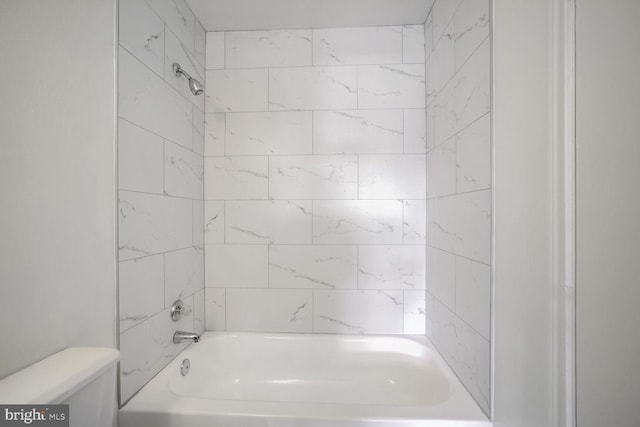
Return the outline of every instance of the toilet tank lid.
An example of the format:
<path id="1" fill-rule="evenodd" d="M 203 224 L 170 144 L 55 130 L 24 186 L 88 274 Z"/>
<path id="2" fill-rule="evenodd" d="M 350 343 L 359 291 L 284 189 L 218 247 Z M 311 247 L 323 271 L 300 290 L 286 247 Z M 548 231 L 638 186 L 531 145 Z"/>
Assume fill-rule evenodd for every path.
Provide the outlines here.
<path id="1" fill-rule="evenodd" d="M 116 364 L 119 359 L 119 351 L 112 348 L 88 347 L 70 347 L 52 355 L 5 378 L 0 381 L 0 404 L 53 404 L 62 402 L 101 375 L 110 368 Z"/>

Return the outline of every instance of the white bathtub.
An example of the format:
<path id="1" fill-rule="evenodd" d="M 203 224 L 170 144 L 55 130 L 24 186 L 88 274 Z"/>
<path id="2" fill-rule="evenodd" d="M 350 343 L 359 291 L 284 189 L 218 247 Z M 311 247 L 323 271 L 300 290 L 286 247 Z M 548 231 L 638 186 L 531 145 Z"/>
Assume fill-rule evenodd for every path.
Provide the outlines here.
<path id="1" fill-rule="evenodd" d="M 292 334 L 217 333 L 210 332 L 203 334 L 201 342 L 189 347 L 152 380 L 120 410 L 120 427 L 206 427 L 330 427 L 400 426 L 405 427 L 485 427 L 491 425 L 461 384 L 426 339 L 383 336 L 363 336 Z M 190 359 L 190 371 L 185 377 L 180 374 L 180 365 L 185 358 Z"/>

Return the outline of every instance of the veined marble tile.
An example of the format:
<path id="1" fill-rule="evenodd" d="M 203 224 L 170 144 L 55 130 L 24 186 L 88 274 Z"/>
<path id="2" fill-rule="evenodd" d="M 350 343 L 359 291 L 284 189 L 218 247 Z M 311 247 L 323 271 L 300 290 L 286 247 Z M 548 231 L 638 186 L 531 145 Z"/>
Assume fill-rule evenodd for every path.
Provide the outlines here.
<path id="1" fill-rule="evenodd" d="M 453 22 L 446 29 L 439 40 L 437 40 L 432 53 L 426 65 L 427 75 L 426 89 L 427 95 L 427 102 L 430 103 L 434 97 L 439 93 L 446 84 L 454 75 L 456 71 L 454 33 Z"/>
<path id="2" fill-rule="evenodd" d="M 485 338 L 489 341 L 491 330 L 491 297 L 490 266 L 472 261 L 461 257 L 456 257 L 456 314 Z"/>
<path id="3" fill-rule="evenodd" d="M 490 397 L 490 343 L 458 318 L 438 301 L 434 301 L 434 343 L 438 350 L 460 379 L 484 411 L 488 414 Z"/>
<path id="4" fill-rule="evenodd" d="M 118 98 L 119 110 L 119 115 L 123 118 L 144 128 L 188 148 L 192 147 L 192 104 L 174 90 L 163 80 L 123 49 L 120 49 L 119 64 L 119 94 Z"/>
<path id="5" fill-rule="evenodd" d="M 205 289 L 203 288 L 193 294 L 193 319 L 194 327 L 193 331 L 198 334 L 200 334 L 204 332 L 206 328 L 205 310 Z"/>
<path id="6" fill-rule="evenodd" d="M 434 299 L 432 295 L 427 292 L 425 296 L 425 335 L 432 343 L 434 339 Z"/>
<path id="7" fill-rule="evenodd" d="M 313 298 L 311 290 L 258 289 L 227 289 L 226 294 L 227 320 L 227 330 L 232 331 L 277 332 L 312 332 L 312 312 Z"/>
<path id="8" fill-rule="evenodd" d="M 312 112 L 293 111 L 289 112 L 232 113 L 227 114 L 226 131 L 226 155 L 263 155 L 312 154 Z"/>
<path id="9" fill-rule="evenodd" d="M 358 66 L 358 108 L 379 108 L 383 109 L 390 108 L 425 108 L 425 67 L 421 64 L 410 64 L 408 65 L 388 65 Z"/>
<path id="10" fill-rule="evenodd" d="M 403 298 L 403 292 L 398 290 L 379 291 L 375 290 L 314 290 L 314 333 L 383 334 L 402 334 L 404 313 Z"/>
<path id="11" fill-rule="evenodd" d="M 269 197 L 274 199 L 357 199 L 358 160 L 356 156 L 321 156 L 274 156 L 269 158 Z"/>
<path id="12" fill-rule="evenodd" d="M 204 150 L 205 118 L 204 113 L 199 109 L 195 105 L 193 108 L 193 129 L 192 148 L 193 152 L 202 156 L 204 155 Z"/>
<path id="13" fill-rule="evenodd" d="M 454 87 L 454 92 L 453 113 L 456 119 L 455 131 L 457 132 L 464 128 L 490 111 L 490 63 L 491 59 L 490 50 L 490 42 L 488 37 L 462 67 L 453 79 Z"/>
<path id="14" fill-rule="evenodd" d="M 163 368 L 189 345 L 185 343 L 176 345 L 172 341 L 173 333 L 177 330 L 191 331 L 193 327 L 193 315 L 187 315 L 177 322 L 171 320 L 169 309 L 165 309 L 151 318 L 120 334 L 120 349 L 121 353 L 120 366 L 120 379 L 121 401 L 125 402 L 130 398 Z M 188 301 L 184 301 L 187 307 L 191 307 L 193 302 L 192 297 Z"/>
<path id="15" fill-rule="evenodd" d="M 434 45 L 439 40 L 446 28 L 451 23 L 457 9 L 462 1 L 463 0 L 437 0 L 434 4 L 431 13 L 433 21 L 433 35 Z"/>
<path id="16" fill-rule="evenodd" d="M 433 48 L 433 15 L 434 14 L 430 13 L 425 22 L 424 27 L 424 31 L 425 53 L 425 63 L 429 58 Z"/>
<path id="17" fill-rule="evenodd" d="M 426 122 L 426 113 L 425 109 L 406 109 L 404 112 L 404 153 L 410 153 L 421 154 L 426 153 L 427 149 Z"/>
<path id="18" fill-rule="evenodd" d="M 163 255 L 155 255 L 127 261 L 119 262 L 119 313 L 120 331 L 122 332 L 151 317 L 164 309 L 164 286 Z"/>
<path id="19" fill-rule="evenodd" d="M 358 104 L 357 87 L 357 72 L 355 66 L 341 67 L 310 67 L 274 68 L 269 70 L 269 110 L 273 111 L 288 110 L 315 110 L 338 109 L 356 109 Z"/>
<path id="20" fill-rule="evenodd" d="M 204 111 L 204 95 L 197 96 L 193 95 L 189 88 L 188 81 L 182 76 L 176 76 L 173 70 L 173 64 L 177 63 L 192 77 L 203 84 L 205 75 L 203 66 L 197 60 L 195 56 L 192 52 L 193 48 L 190 49 L 181 42 L 171 30 L 167 30 L 165 38 L 165 53 L 164 76 L 165 80 L 177 91 L 189 101 L 200 109 Z"/>
<path id="21" fill-rule="evenodd" d="M 428 198 L 437 197 L 456 193 L 456 142 L 453 137 L 447 141 L 439 145 L 427 154 L 426 163 L 426 170 L 427 182 L 426 193 Z"/>
<path id="22" fill-rule="evenodd" d="M 221 69 L 225 69 L 225 32 L 206 32 L 206 63 L 205 65 L 207 70 Z"/>
<path id="23" fill-rule="evenodd" d="M 203 232 L 204 228 L 204 202 L 201 200 L 192 200 L 192 246 L 200 246 L 204 245 L 204 236 Z"/>
<path id="24" fill-rule="evenodd" d="M 403 334 L 417 334 L 424 335 L 426 331 L 426 295 L 424 291 L 404 290 L 404 323 Z"/>
<path id="25" fill-rule="evenodd" d="M 328 289 L 357 288 L 357 247 L 353 245 L 269 245 L 269 280 L 271 288 L 295 288 Z"/>
<path id="26" fill-rule="evenodd" d="M 148 5 L 144 0 L 121 0 L 119 3 L 119 44 L 136 57 L 157 74 L 163 76 L 165 26 L 163 22 Z"/>
<path id="27" fill-rule="evenodd" d="M 206 287 L 268 287 L 268 248 L 264 245 L 206 245 L 205 251 Z"/>
<path id="28" fill-rule="evenodd" d="M 145 192 L 159 194 L 163 194 L 163 142 L 162 138 L 124 120 L 119 119 L 118 126 L 118 183 L 119 189 Z"/>
<path id="29" fill-rule="evenodd" d="M 245 157 L 211 157 L 205 158 L 206 179 L 205 190 L 205 200 L 244 199 L 266 199 L 268 194 L 268 158 L 263 156 L 249 156 Z"/>
<path id="30" fill-rule="evenodd" d="M 206 65 L 206 34 L 205 30 L 201 24 L 196 17 L 195 28 L 195 41 L 194 54 L 196 58 L 200 65 L 204 68 Z"/>
<path id="31" fill-rule="evenodd" d="M 203 157 L 168 141 L 165 141 L 165 194 L 173 196 L 184 197 L 195 199 L 202 199 L 204 175 Z"/>
<path id="32" fill-rule="evenodd" d="M 424 25 L 406 25 L 402 27 L 403 42 L 402 45 L 402 51 L 403 63 L 416 63 L 425 64 Z"/>
<path id="33" fill-rule="evenodd" d="M 431 244 L 436 247 L 486 264 L 490 264 L 491 200 L 490 190 L 481 191 L 445 197 L 436 199 L 434 210 L 434 237 Z"/>
<path id="34" fill-rule="evenodd" d="M 359 159 L 359 197 L 363 199 L 421 199 L 426 198 L 426 164 L 425 155 L 417 154 L 410 154 L 406 155 L 362 155 Z"/>
<path id="35" fill-rule="evenodd" d="M 314 201 L 313 230 L 313 244 L 393 244 L 402 242 L 402 202 L 397 200 L 353 200 L 325 201 Z"/>
<path id="36" fill-rule="evenodd" d="M 181 41 L 190 51 L 194 51 L 195 30 L 196 20 L 194 15 L 189 7 L 184 0 L 147 0 L 147 2 L 165 22 L 176 34 Z"/>
<path id="37" fill-rule="evenodd" d="M 429 292 L 442 303 L 454 311 L 456 307 L 456 274 L 455 255 L 429 246 L 426 247 L 426 287 Z"/>
<path id="38" fill-rule="evenodd" d="M 206 70 L 205 112 L 211 112 L 268 111 L 268 69 L 237 69 L 235 70 Z"/>
<path id="39" fill-rule="evenodd" d="M 226 53 L 226 68 L 250 68 L 312 65 L 312 53 L 311 30 L 272 30 L 268 31 L 235 31 L 227 32 L 225 49 Z"/>
<path id="40" fill-rule="evenodd" d="M 119 191 L 119 257 L 120 261 L 187 247 L 192 245 L 192 201 L 188 199 L 123 191 Z"/>
<path id="41" fill-rule="evenodd" d="M 204 288 L 204 248 L 200 247 L 191 247 L 186 249 L 164 253 L 165 283 L 165 307 L 170 307 L 178 299 L 185 300 L 197 291 Z"/>
<path id="42" fill-rule="evenodd" d="M 442 90 L 438 95 L 434 97 L 430 105 L 432 108 L 433 137 L 431 146 L 435 147 L 449 139 L 455 134 L 456 124 L 456 118 L 453 105 L 454 103 L 454 77 Z"/>
<path id="43" fill-rule="evenodd" d="M 403 123 L 402 110 L 335 110 L 333 111 L 314 111 L 313 116 L 313 148 L 315 154 L 349 154 L 372 153 L 401 153 L 403 148 Z"/>
<path id="44" fill-rule="evenodd" d="M 312 202 L 307 200 L 270 200 L 266 201 L 227 201 L 225 211 L 225 234 L 227 243 L 300 244 L 310 244 L 312 239 Z"/>
<path id="45" fill-rule="evenodd" d="M 435 142 L 434 115 L 435 111 L 434 104 L 432 101 L 426 108 L 426 131 L 427 137 L 426 135 L 427 152 L 428 152 L 435 147 Z"/>
<path id="46" fill-rule="evenodd" d="M 206 331 L 222 331 L 226 330 L 226 288 L 205 288 L 205 300 L 206 322 Z"/>
<path id="47" fill-rule="evenodd" d="M 455 57 L 456 69 L 460 68 L 473 52 L 489 35 L 489 0 L 463 0 L 456 13 L 454 18 L 455 34 Z"/>
<path id="48" fill-rule="evenodd" d="M 313 65 L 341 65 L 402 63 L 402 27 L 396 26 L 386 26 L 384 27 L 363 27 L 320 29 L 313 30 Z"/>
<path id="49" fill-rule="evenodd" d="M 206 244 L 220 244 L 224 243 L 224 201 L 204 201 L 204 239 Z"/>
<path id="50" fill-rule="evenodd" d="M 491 188 L 491 137 L 490 124 L 491 114 L 486 115 L 463 130 L 456 135 L 456 192 L 466 192 Z"/>
<path id="51" fill-rule="evenodd" d="M 426 200 L 404 200 L 403 217 L 403 244 L 426 244 Z"/>
<path id="52" fill-rule="evenodd" d="M 363 289 L 397 289 L 410 290 L 425 289 L 425 247 L 416 245 L 407 246 L 399 245 L 360 245 L 358 251 L 358 288 Z"/>
<path id="53" fill-rule="evenodd" d="M 205 134 L 204 145 L 204 152 L 205 156 L 225 156 L 225 142 L 226 114 L 222 113 L 207 113 L 204 117 L 204 130 Z"/>

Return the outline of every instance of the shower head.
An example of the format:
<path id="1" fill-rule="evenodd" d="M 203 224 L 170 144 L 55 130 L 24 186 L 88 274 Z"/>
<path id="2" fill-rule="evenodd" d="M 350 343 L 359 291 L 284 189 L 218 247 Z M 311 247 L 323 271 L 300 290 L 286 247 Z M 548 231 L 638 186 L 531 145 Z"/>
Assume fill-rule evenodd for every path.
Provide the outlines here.
<path id="1" fill-rule="evenodd" d="M 204 89 L 203 85 L 198 81 L 190 76 L 189 74 L 184 71 L 178 63 L 173 63 L 173 70 L 176 76 L 184 76 L 188 81 L 189 87 L 191 91 L 194 95 L 199 95 L 203 93 Z"/>

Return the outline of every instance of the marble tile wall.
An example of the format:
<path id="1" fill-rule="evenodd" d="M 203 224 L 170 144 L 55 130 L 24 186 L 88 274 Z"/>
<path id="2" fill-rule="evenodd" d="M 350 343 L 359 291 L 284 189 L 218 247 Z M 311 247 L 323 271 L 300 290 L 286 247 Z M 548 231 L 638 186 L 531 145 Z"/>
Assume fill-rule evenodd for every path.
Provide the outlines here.
<path id="1" fill-rule="evenodd" d="M 426 288 L 426 333 L 484 411 L 488 413 L 490 408 L 491 270 L 491 220 L 490 59 L 489 0 L 436 0 L 425 25 L 427 147 L 426 257 L 427 261 Z"/>
<path id="2" fill-rule="evenodd" d="M 182 350 L 187 344 L 176 345 L 172 343 L 172 335 L 177 329 L 201 332 L 205 329 L 203 202 L 204 158 L 204 96 L 194 97 L 189 90 L 186 80 L 175 77 L 172 71 L 172 62 L 179 62 L 186 71 L 203 83 L 205 76 L 205 31 L 183 0 L 119 0 L 120 49 L 119 53 L 118 140 L 119 222 L 119 318 L 121 359 L 120 368 L 120 401 L 122 405 Z M 169 310 L 175 299 L 182 299 L 189 312 L 177 323 L 170 319 Z"/>
<path id="3" fill-rule="evenodd" d="M 212 330 L 337 333 L 425 334 L 426 195 L 426 157 L 424 31 L 423 25 L 309 30 L 207 32 L 204 164 L 204 215 L 206 328 Z M 475 168 L 471 158 L 467 170 Z"/>

